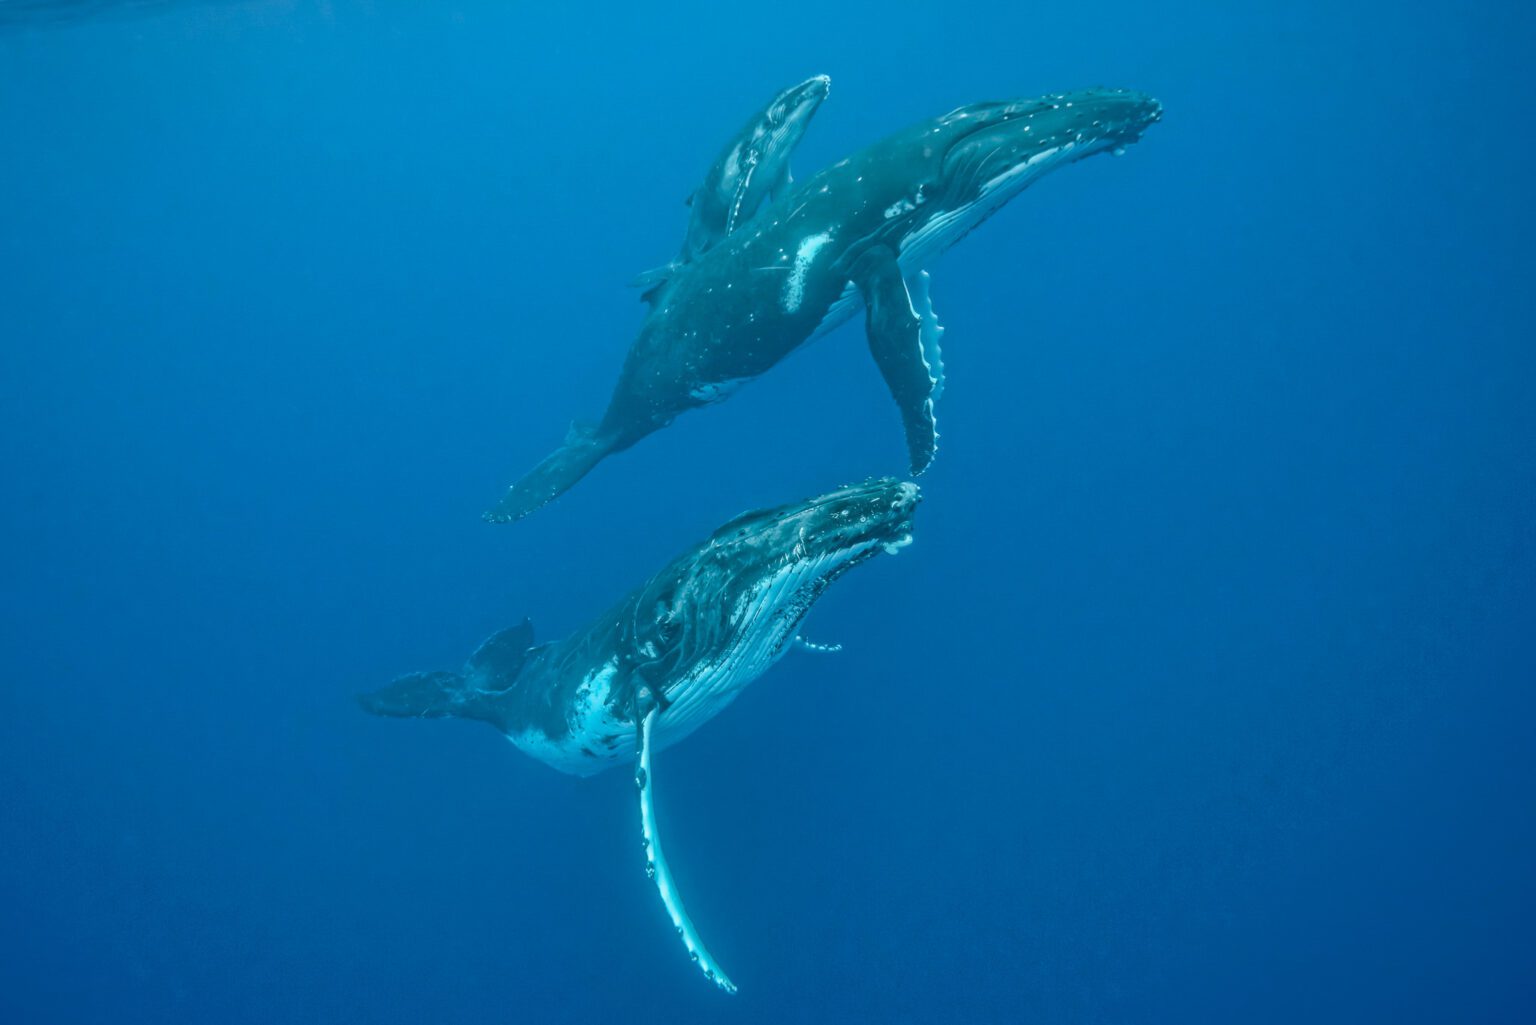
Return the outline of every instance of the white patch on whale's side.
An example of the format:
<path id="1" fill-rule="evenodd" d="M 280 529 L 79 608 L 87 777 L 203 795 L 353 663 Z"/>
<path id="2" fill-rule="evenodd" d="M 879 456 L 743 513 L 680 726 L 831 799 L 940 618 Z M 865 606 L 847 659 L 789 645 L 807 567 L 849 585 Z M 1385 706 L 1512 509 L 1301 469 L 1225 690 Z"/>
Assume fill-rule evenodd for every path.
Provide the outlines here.
<path id="1" fill-rule="evenodd" d="M 821 232 L 803 239 L 797 250 L 794 263 L 785 284 L 782 305 L 787 312 L 796 312 L 803 302 L 805 282 L 812 262 L 819 252 L 832 238 L 831 232 Z"/>
<path id="2" fill-rule="evenodd" d="M 612 681 L 617 672 L 617 659 L 610 659 L 585 677 L 578 688 L 568 713 L 569 734 L 555 741 L 536 728 L 508 735 L 508 739 L 523 752 L 562 771 L 582 776 L 590 775 L 609 767 L 615 759 L 630 757 L 634 749 L 634 724 L 616 719 L 608 708 Z M 614 743 L 604 743 L 604 737 L 615 737 Z M 582 753 L 584 747 L 596 755 Z"/>

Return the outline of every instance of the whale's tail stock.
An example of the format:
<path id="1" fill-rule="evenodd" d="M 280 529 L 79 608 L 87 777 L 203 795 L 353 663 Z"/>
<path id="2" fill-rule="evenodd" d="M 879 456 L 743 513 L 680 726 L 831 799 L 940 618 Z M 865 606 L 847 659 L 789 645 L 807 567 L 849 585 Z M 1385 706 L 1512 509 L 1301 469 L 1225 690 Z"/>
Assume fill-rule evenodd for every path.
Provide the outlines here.
<path id="1" fill-rule="evenodd" d="M 580 480 L 596 465 L 620 447 L 612 437 L 600 435 L 595 426 L 573 422 L 564 444 L 511 486 L 501 500 L 484 514 L 484 520 L 495 523 L 513 522 L 522 518 L 558 497 Z"/>

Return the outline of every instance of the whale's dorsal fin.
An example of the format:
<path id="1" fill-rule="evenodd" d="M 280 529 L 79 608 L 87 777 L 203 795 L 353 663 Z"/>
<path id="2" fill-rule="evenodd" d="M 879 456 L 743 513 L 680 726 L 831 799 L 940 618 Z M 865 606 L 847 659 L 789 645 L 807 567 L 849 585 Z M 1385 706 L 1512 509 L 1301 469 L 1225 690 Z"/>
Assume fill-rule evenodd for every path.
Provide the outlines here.
<path id="1" fill-rule="evenodd" d="M 661 704 L 654 704 L 643 715 L 637 714 L 636 769 L 635 778 L 640 800 L 642 839 L 647 861 L 647 875 L 654 880 L 672 923 L 690 956 L 708 978 L 728 993 L 735 993 L 737 988 L 708 951 L 686 911 L 662 849 L 657 826 L 653 792 L 651 761 L 655 721 L 662 711 Z"/>
<path id="2" fill-rule="evenodd" d="M 942 390 L 942 365 L 937 344 L 943 332 L 931 310 L 926 273 L 917 275 L 914 292 L 903 279 L 894 251 L 879 245 L 861 254 L 850 276 L 864 298 L 867 309 L 867 333 L 869 348 L 900 410 L 907 439 L 912 474 L 922 474 L 935 456 L 938 436 L 933 406 Z"/>

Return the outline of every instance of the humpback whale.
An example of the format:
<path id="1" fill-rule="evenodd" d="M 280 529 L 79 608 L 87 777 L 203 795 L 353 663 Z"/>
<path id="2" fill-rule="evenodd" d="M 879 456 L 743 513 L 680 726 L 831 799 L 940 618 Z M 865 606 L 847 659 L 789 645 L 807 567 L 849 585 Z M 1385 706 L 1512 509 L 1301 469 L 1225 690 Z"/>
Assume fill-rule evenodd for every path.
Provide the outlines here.
<path id="1" fill-rule="evenodd" d="M 643 297 L 650 302 L 660 286 L 680 265 L 696 259 L 751 218 L 768 197 L 780 194 L 791 184 L 790 157 L 829 90 L 830 78 L 821 74 L 782 91 L 761 111 L 753 116 L 729 142 L 712 165 L 703 182 L 689 197 L 690 217 L 682 250 L 670 264 L 639 275 L 632 284 L 647 289 Z"/>
<path id="2" fill-rule="evenodd" d="M 613 607 L 565 640 L 534 646 L 532 627 L 525 621 L 488 638 L 458 672 L 413 673 L 359 699 L 364 709 L 379 715 L 419 718 L 460 717 L 488 722 L 524 752 L 562 771 L 586 776 L 633 758 L 648 876 L 654 880 L 671 921 L 692 960 L 722 989 L 734 993 L 735 985 L 711 955 L 683 905 L 660 842 L 654 797 L 653 755 L 710 720 L 796 643 L 821 652 L 835 648 L 804 641 L 797 633 L 800 622 L 828 586 L 849 569 L 883 552 L 893 554 L 909 543 L 919 490 L 914 483 L 885 478 L 838 489 L 808 501 L 741 515 L 680 556 Z"/>
<path id="3" fill-rule="evenodd" d="M 900 410 L 912 474 L 921 474 L 935 455 L 938 436 L 933 406 L 943 384 L 938 322 L 932 311 L 925 269 L 937 256 L 1048 171 L 1101 152 L 1121 152 L 1162 115 L 1159 102 L 1138 92 L 1096 89 L 1021 100 L 972 104 L 910 127 L 800 182 L 692 261 L 676 267 L 650 296 L 651 308 L 625 361 L 603 419 L 596 425 L 574 425 L 564 445 L 515 483 L 485 517 L 494 522 L 518 520 L 563 493 L 608 455 L 629 447 L 688 410 L 718 402 L 801 346 L 866 309 L 866 335 L 872 355 Z"/>

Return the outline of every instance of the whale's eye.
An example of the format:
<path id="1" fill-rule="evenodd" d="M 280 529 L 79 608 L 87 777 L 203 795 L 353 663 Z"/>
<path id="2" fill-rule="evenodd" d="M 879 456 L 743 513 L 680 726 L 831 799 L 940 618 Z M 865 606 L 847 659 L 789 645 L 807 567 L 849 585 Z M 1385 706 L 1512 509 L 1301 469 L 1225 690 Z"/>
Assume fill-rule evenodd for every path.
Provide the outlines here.
<path id="1" fill-rule="evenodd" d="M 675 607 L 669 604 L 664 606 L 658 606 L 655 627 L 663 639 L 671 639 L 680 629 L 679 616 Z"/>

